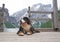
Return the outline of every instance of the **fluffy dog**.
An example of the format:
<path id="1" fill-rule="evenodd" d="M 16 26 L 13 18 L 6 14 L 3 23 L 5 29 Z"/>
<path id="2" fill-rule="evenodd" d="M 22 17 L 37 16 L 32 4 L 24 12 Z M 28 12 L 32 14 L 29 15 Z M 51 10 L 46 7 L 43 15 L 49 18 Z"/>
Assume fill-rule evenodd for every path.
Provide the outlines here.
<path id="1" fill-rule="evenodd" d="M 27 17 L 23 17 L 20 21 L 20 27 L 18 32 L 16 33 L 20 36 L 23 36 L 25 34 L 30 35 L 36 32 L 39 33 L 40 31 L 34 29 L 32 25 L 31 26 L 31 22 L 29 18 Z"/>

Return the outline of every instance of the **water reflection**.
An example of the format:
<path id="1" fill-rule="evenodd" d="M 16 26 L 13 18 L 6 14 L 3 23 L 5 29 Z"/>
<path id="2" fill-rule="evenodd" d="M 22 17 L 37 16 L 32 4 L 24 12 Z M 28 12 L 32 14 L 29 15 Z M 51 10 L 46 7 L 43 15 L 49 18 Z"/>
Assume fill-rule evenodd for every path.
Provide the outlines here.
<path id="1" fill-rule="evenodd" d="M 4 32 L 16 32 L 20 29 L 18 28 L 6 28 L 5 27 Z"/>

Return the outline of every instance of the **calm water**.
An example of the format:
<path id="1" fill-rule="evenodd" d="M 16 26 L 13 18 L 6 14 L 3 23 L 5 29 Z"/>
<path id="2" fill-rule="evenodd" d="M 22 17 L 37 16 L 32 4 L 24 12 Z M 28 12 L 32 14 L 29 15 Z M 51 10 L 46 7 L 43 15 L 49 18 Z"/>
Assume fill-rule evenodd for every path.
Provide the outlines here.
<path id="1" fill-rule="evenodd" d="M 16 32 L 20 29 L 18 28 L 6 28 L 5 27 L 4 32 Z"/>

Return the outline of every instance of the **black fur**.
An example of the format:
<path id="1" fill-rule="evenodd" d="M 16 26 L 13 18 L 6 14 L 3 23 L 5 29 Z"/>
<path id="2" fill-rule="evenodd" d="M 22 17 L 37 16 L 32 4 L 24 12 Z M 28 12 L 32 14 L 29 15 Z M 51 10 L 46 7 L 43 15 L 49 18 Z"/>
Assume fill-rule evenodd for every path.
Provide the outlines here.
<path id="1" fill-rule="evenodd" d="M 37 30 L 35 30 L 31 24 L 31 22 L 29 18 L 25 17 L 23 18 L 25 22 L 26 21 L 29 26 L 30 24 L 31 25 L 30 29 L 30 30 L 32 33 L 32 34 L 36 32 L 41 32 Z M 24 29 L 23 29 L 21 25 L 20 27 L 19 29 L 20 30 L 16 33 L 19 34 L 19 32 L 23 32 L 24 34 L 28 33 L 25 31 L 24 33 Z M 20 19 L 20 25 L 22 24 L 22 21 Z"/>

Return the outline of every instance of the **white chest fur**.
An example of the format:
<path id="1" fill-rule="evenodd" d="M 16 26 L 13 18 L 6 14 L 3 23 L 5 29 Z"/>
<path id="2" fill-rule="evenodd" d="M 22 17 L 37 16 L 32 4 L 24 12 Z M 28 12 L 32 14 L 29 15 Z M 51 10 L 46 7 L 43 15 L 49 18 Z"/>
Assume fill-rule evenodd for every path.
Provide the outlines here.
<path id="1" fill-rule="evenodd" d="M 21 24 L 22 28 L 27 31 L 29 31 L 31 26 L 26 23 L 25 24 Z"/>

